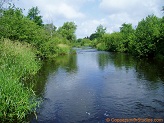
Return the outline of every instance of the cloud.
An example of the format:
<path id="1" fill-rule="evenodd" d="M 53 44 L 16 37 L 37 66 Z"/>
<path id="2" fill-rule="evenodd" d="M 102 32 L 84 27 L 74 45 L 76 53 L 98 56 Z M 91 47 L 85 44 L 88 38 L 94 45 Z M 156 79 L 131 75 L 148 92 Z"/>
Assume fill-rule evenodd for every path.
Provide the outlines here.
<path id="1" fill-rule="evenodd" d="M 110 25 L 110 29 L 113 31 L 119 31 L 119 27 L 124 23 L 132 23 L 134 27 L 135 26 L 137 25 L 139 21 L 149 15 L 153 14 L 159 17 L 162 17 L 161 9 L 164 2 L 163 0 L 101 0 L 99 7 L 101 11 L 105 14 L 106 17 L 105 18 L 109 21 Z"/>
<path id="2" fill-rule="evenodd" d="M 77 6 L 75 6 L 75 4 L 68 3 L 68 0 L 66 3 L 66 0 L 56 1 L 58 0 L 49 0 L 48 2 L 44 0 L 39 0 L 31 2 L 24 1 L 21 1 L 17 2 L 19 7 L 20 4 L 20 6 L 24 5 L 23 8 L 25 8 L 27 10 L 31 8 L 33 6 L 38 6 L 40 11 L 41 11 L 41 15 L 43 15 L 43 17 L 49 17 L 47 16 L 55 17 L 61 19 L 59 18 L 68 19 L 77 19 L 84 18 L 85 16 L 84 14 L 80 12 Z"/>
<path id="3" fill-rule="evenodd" d="M 78 24 L 77 33 L 78 36 L 82 38 L 88 36 L 89 36 L 96 31 L 96 29 L 100 24 L 107 28 L 107 32 L 112 32 L 111 27 L 110 29 L 110 24 L 107 19 L 103 18 L 103 19 L 98 20 L 100 19 L 90 19 L 86 20 L 81 23 Z"/>
<path id="4" fill-rule="evenodd" d="M 69 4 L 64 3 L 60 3 L 60 4 L 53 6 L 55 5 L 47 4 L 44 8 L 43 6 L 42 12 L 43 10 L 43 15 L 46 15 L 47 18 L 48 14 L 50 17 L 50 15 L 56 18 L 71 19 L 77 19 L 84 18 L 85 16 L 85 15 L 77 10 L 71 6 L 67 5 Z"/>
<path id="5" fill-rule="evenodd" d="M 159 9 L 159 5 L 162 9 L 162 3 L 164 3 L 163 0 L 102 0 L 100 4 L 100 9 L 109 14 L 127 13 L 134 15 L 151 14 L 157 13 L 155 11 Z"/>
<path id="6" fill-rule="evenodd" d="M 55 26 L 60 27 L 58 26 L 62 26 L 64 22 L 71 21 L 75 22 L 77 26 L 77 31 L 76 33 L 78 38 L 87 37 L 85 36 L 90 36 L 90 34 L 95 32 L 97 26 L 101 24 L 106 27 L 107 27 L 107 32 L 119 31 L 119 27 L 124 23 L 132 23 L 134 27 L 141 19 L 146 17 L 147 15 L 154 14 L 159 17 L 162 17 L 162 13 L 161 11 L 162 7 L 164 4 L 164 0 L 47 0 L 49 1 L 43 0 L 29 0 L 27 1 L 15 0 L 16 6 L 22 8 L 22 9 L 26 9 L 24 13 L 27 15 L 28 9 L 37 6 L 41 12 L 40 14 L 44 17 L 43 18 L 44 23 L 49 23 L 53 22 Z"/>

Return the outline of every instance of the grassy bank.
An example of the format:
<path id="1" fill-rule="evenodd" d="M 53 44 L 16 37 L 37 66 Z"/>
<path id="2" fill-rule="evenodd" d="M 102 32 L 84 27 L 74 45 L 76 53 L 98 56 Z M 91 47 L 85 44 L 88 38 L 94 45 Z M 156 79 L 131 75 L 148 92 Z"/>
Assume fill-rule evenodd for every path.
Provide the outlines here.
<path id="1" fill-rule="evenodd" d="M 22 43 L 16 41 L 14 42 L 11 41 L 6 39 L 1 39 L 0 42 L 0 122 L 12 122 L 16 121 L 17 122 L 21 122 L 25 117 L 28 113 L 34 112 L 36 107 L 37 107 L 38 103 L 36 100 L 36 97 L 33 91 L 29 88 L 24 87 L 22 83 L 22 81 L 30 76 L 36 74 L 40 67 L 40 64 L 36 57 L 34 49 L 28 44 L 20 44 Z"/>

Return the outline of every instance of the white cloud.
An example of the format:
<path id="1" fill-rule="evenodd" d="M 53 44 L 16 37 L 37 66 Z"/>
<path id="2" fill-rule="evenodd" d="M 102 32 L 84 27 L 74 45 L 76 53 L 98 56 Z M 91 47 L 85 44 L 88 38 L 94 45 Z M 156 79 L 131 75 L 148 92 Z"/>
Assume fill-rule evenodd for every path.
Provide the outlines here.
<path id="1" fill-rule="evenodd" d="M 157 12 L 157 9 L 159 13 L 160 9 L 159 11 L 159 7 L 163 8 L 162 7 L 162 2 L 164 5 L 164 1 L 162 0 L 102 0 L 100 4 L 100 9 L 107 13 L 107 14 L 111 14 L 126 13 L 131 14 L 133 16 L 138 15 L 157 14 L 156 10 Z"/>
<path id="2" fill-rule="evenodd" d="M 27 1 L 17 1 L 19 7 L 19 5 L 21 6 L 23 5 L 24 9 L 25 7 L 27 11 L 29 9 L 33 6 L 38 6 L 40 11 L 41 11 L 41 15 L 45 16 L 46 17 L 50 16 L 53 17 L 51 16 L 58 18 L 71 19 L 75 19 L 84 18 L 85 16 L 84 14 L 80 12 L 76 6 L 72 6 L 74 5 L 65 1 L 67 0 L 63 0 L 59 1 L 55 0 L 54 1 L 52 0 L 48 1 L 48 2 L 44 0 L 39 0 L 31 2 Z"/>
<path id="3" fill-rule="evenodd" d="M 134 27 L 136 24 L 137 26 L 138 21 L 147 16 L 147 15 L 154 14 L 159 17 L 162 17 L 162 12 L 159 10 L 161 10 L 163 5 L 164 5 L 164 0 L 47 0 L 49 1 L 43 0 L 35 0 L 21 1 L 15 0 L 17 6 L 27 10 L 23 13 L 27 14 L 28 10 L 29 9 L 33 7 L 38 6 L 38 7 L 41 12 L 40 14 L 43 16 L 43 20 L 45 23 L 54 22 L 54 25 L 58 27 L 61 26 L 64 22 L 71 21 L 75 22 L 78 27 L 77 26 L 77 31 L 76 33 L 78 38 L 89 36 L 90 34 L 95 32 L 97 26 L 101 24 L 106 27 L 108 32 L 117 31 L 119 31 L 119 27 L 124 23 L 132 23 Z"/>
<path id="4" fill-rule="evenodd" d="M 45 6 L 42 10 L 43 11 L 43 15 L 50 16 L 52 16 L 56 18 L 71 19 L 77 19 L 84 18 L 85 16 L 85 15 L 77 10 L 76 10 L 71 6 L 67 5 L 69 4 L 63 3 L 61 3 L 55 6 L 50 4 L 49 4 Z"/>
<path id="5" fill-rule="evenodd" d="M 96 31 L 96 29 L 100 24 L 107 28 L 107 32 L 112 32 L 111 27 L 110 29 L 110 24 L 107 19 L 104 18 L 99 20 L 97 19 L 90 20 L 86 20 L 83 22 L 78 24 L 77 35 L 81 38 L 88 36 L 89 36 Z"/>
<path id="6" fill-rule="evenodd" d="M 132 23 L 134 27 L 135 26 L 137 25 L 139 21 L 149 15 L 154 14 L 159 17 L 162 17 L 162 12 L 160 11 L 164 2 L 163 0 L 101 0 L 99 8 L 103 11 L 101 12 L 105 13 L 106 19 L 108 19 L 108 20 L 110 24 L 110 29 L 113 31 L 119 31 L 119 27 L 124 23 Z"/>

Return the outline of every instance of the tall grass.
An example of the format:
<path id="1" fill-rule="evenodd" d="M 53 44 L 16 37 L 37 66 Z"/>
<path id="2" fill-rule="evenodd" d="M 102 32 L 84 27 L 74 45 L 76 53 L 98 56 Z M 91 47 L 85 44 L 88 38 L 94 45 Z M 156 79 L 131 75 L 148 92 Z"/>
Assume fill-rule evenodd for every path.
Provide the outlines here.
<path id="1" fill-rule="evenodd" d="M 24 87 L 22 83 L 21 82 L 24 78 L 28 78 L 30 75 L 34 75 L 39 69 L 40 68 L 39 61 L 35 58 L 36 56 L 34 51 L 30 45 L 28 44 L 22 44 L 19 42 L 13 42 L 7 39 L 0 39 L 0 122 L 20 122 L 25 118 L 28 113 L 34 112 L 36 107 L 37 107 L 38 103 L 36 100 L 36 97 L 32 89 Z"/>

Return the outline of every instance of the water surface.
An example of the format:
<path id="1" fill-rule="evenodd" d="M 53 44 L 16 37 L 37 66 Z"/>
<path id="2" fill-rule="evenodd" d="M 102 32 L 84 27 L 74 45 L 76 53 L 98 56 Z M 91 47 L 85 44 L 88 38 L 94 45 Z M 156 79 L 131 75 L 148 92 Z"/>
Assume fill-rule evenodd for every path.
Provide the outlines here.
<path id="1" fill-rule="evenodd" d="M 106 123 L 105 118 L 164 118 L 164 64 L 161 62 L 152 61 L 148 60 L 142 60 L 136 59 L 126 54 L 117 53 L 113 53 L 98 51 L 94 49 L 77 49 L 77 55 L 63 56 L 59 57 L 56 61 L 46 62 L 41 70 L 38 75 L 35 82 L 34 89 L 39 96 L 43 97 L 44 101 L 43 102 L 38 110 L 38 119 L 32 118 L 30 122 L 34 123 L 101 123 Z"/>

